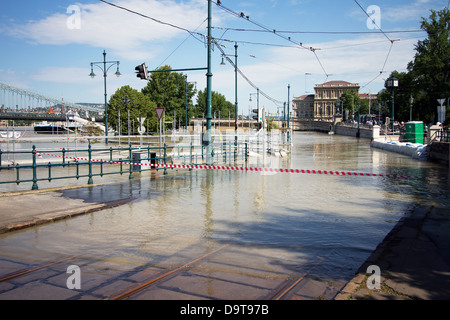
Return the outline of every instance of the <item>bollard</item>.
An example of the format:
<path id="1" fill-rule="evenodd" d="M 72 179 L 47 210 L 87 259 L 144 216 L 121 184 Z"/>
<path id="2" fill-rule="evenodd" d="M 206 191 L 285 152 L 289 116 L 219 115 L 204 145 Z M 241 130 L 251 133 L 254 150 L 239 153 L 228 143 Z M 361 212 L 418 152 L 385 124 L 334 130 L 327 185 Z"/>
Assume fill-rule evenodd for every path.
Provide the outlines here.
<path id="1" fill-rule="evenodd" d="M 38 190 L 37 180 L 36 165 L 36 148 L 34 144 L 32 147 L 32 165 L 33 177 L 32 182 L 33 180 L 32 190 Z"/>
<path id="2" fill-rule="evenodd" d="M 65 165 L 65 157 L 66 159 L 65 155 L 66 151 L 64 147 L 62 150 L 62 165 L 64 169 Z"/>
<path id="3" fill-rule="evenodd" d="M 130 142 L 129 147 L 129 164 L 130 162 L 129 169 L 129 179 L 133 179 L 134 178 L 132 173 L 133 173 L 132 156 L 132 146 Z"/>
<path id="4" fill-rule="evenodd" d="M 167 165 L 166 164 L 167 151 L 166 148 L 167 146 L 165 142 L 164 144 L 164 165 Z M 164 175 L 166 175 L 167 174 L 167 170 L 166 166 L 165 166 L 164 167 Z"/>
<path id="5" fill-rule="evenodd" d="M 91 144 L 89 144 L 88 149 L 88 155 L 89 157 L 88 161 L 89 167 L 88 180 L 88 184 L 93 184 L 92 173 L 92 155 Z"/>
<path id="6" fill-rule="evenodd" d="M 48 180 L 50 183 L 52 179 L 51 174 L 51 167 L 52 165 L 50 161 L 47 166 L 48 166 Z"/>
<path id="7" fill-rule="evenodd" d="M 79 161 L 77 160 L 75 161 L 76 165 L 76 178 L 78 181 L 79 177 Z"/>

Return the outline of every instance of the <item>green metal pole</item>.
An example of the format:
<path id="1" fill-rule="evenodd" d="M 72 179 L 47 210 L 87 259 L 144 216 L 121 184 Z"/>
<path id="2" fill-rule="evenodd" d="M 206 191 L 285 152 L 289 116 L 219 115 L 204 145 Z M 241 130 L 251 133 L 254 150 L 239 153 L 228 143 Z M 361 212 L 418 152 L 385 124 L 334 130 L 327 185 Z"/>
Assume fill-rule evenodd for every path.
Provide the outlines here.
<path id="1" fill-rule="evenodd" d="M 238 130 L 238 123 L 237 119 L 238 111 L 238 107 L 237 88 L 237 60 L 238 56 L 237 52 L 238 46 L 236 41 L 235 43 L 235 89 L 235 148 L 234 161 L 238 160 L 237 159 L 237 148 L 238 136 L 237 138 Z"/>
<path id="2" fill-rule="evenodd" d="M 92 155 L 91 144 L 89 144 L 88 149 L 89 163 L 88 161 L 89 167 L 88 180 L 88 184 L 93 184 L 92 173 Z"/>
<path id="3" fill-rule="evenodd" d="M 129 147 L 129 164 L 130 162 L 129 169 L 129 179 L 133 179 L 134 178 L 133 175 L 132 155 L 132 146 L 130 142 Z"/>
<path id="4" fill-rule="evenodd" d="M 108 145 L 108 124 L 107 105 L 107 96 L 106 79 L 107 75 L 106 62 L 106 51 L 103 52 L 104 60 L 104 91 L 105 101 L 104 105 L 105 111 L 105 118 L 104 116 L 105 122 L 105 144 Z"/>
<path id="5" fill-rule="evenodd" d="M 33 176 L 32 180 L 33 180 L 32 190 L 38 190 L 37 180 L 36 167 L 36 148 L 34 144 L 32 147 L 32 160 Z"/>
<path id="6" fill-rule="evenodd" d="M 392 87 L 392 120 L 391 118 L 392 126 L 392 135 L 394 135 L 394 87 Z"/>
<path id="7" fill-rule="evenodd" d="M 289 131 L 290 125 L 290 93 L 290 84 L 288 84 L 288 91 L 287 114 L 287 140 L 289 143 L 290 139 Z"/>
<path id="8" fill-rule="evenodd" d="M 188 84 L 187 79 L 187 75 L 185 75 L 185 111 L 186 115 L 185 116 L 185 126 L 186 134 L 188 131 L 188 112 L 187 95 L 187 90 Z"/>
<path id="9" fill-rule="evenodd" d="M 166 161 L 167 157 L 167 145 L 168 144 L 164 143 L 164 165 L 168 164 L 167 163 Z M 168 167 L 164 166 L 164 173 L 162 174 L 166 175 L 167 173 L 167 168 Z"/>
<path id="10" fill-rule="evenodd" d="M 287 126 L 288 130 L 290 126 L 290 118 L 289 120 L 290 116 L 290 85 L 288 85 L 288 92 L 287 109 Z"/>
<path id="11" fill-rule="evenodd" d="M 212 117 L 211 110 L 211 103 L 212 97 L 211 93 L 212 79 L 211 64 L 212 42 L 211 29 L 212 9 L 212 5 L 211 0 L 208 0 L 208 37 L 207 42 L 208 40 L 207 47 L 207 86 L 206 109 L 206 132 L 204 138 L 205 144 L 207 148 L 207 159 L 206 161 L 208 165 L 212 164 L 212 155 L 211 132 L 211 121 Z"/>

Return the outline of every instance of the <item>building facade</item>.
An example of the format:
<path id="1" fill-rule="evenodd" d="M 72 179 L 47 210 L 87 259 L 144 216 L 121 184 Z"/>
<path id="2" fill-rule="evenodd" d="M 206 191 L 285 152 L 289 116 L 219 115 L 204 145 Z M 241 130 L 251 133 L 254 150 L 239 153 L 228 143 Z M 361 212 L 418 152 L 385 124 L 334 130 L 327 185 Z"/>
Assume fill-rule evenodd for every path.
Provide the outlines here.
<path id="1" fill-rule="evenodd" d="M 328 119 L 333 118 L 336 114 L 336 102 L 345 91 L 354 91 L 359 95 L 359 84 L 352 83 L 344 81 L 330 81 L 322 84 L 318 84 L 314 87 L 315 93 L 314 95 L 304 95 L 293 99 L 294 116 L 298 119 Z"/>

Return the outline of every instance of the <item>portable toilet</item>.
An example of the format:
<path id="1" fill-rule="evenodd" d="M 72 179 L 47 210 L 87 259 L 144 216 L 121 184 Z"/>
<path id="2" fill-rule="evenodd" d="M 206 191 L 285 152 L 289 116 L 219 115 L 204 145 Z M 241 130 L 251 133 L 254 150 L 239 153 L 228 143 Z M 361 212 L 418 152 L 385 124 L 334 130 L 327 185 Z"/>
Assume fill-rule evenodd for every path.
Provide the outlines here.
<path id="1" fill-rule="evenodd" d="M 406 135 L 405 137 L 407 142 L 424 144 L 424 125 L 422 121 L 411 121 L 406 123 L 405 128 L 406 126 Z"/>

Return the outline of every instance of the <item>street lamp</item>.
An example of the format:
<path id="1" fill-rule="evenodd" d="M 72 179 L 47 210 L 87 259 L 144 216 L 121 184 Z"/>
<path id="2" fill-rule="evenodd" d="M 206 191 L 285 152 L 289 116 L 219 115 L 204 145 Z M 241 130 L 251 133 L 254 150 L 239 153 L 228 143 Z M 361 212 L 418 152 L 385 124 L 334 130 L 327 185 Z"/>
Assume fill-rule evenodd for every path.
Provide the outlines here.
<path id="1" fill-rule="evenodd" d="M 104 50 L 103 55 L 104 57 L 103 62 L 92 62 L 90 63 L 91 67 L 91 71 L 89 75 L 92 79 L 96 76 L 93 70 L 94 65 L 101 69 L 103 73 L 104 81 L 104 94 L 105 100 L 104 104 L 105 112 L 105 143 L 108 144 L 108 125 L 107 104 L 107 96 L 106 81 L 107 73 L 112 66 L 116 65 L 117 69 L 115 73 L 115 74 L 118 78 L 121 74 L 119 70 L 119 66 L 120 62 L 118 61 L 106 61 L 106 53 Z M 101 64 L 103 64 L 103 68 L 102 69 Z M 107 64 L 109 65 L 107 69 Z"/>
<path id="2" fill-rule="evenodd" d="M 394 77 L 392 77 L 387 80 L 387 87 L 392 89 L 392 113 L 391 117 L 392 125 L 392 134 L 394 134 L 394 90 L 397 86 L 398 88 L 398 79 Z"/>

